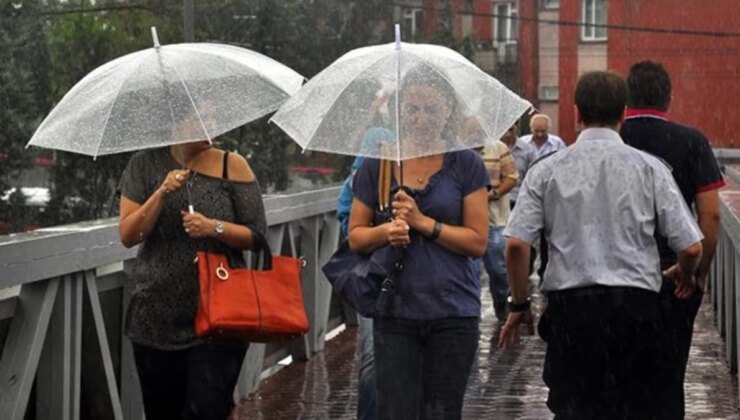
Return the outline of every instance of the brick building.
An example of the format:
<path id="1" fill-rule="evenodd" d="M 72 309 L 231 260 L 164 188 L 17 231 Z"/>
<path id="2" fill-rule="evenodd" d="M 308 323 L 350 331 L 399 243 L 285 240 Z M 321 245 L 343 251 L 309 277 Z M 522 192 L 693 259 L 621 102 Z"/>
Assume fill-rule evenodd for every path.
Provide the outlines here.
<path id="1" fill-rule="evenodd" d="M 645 59 L 662 62 L 672 76 L 674 101 L 669 112 L 671 119 L 699 128 L 706 133 L 715 147 L 734 147 L 740 144 L 740 120 L 735 115 L 735 106 L 740 104 L 740 47 L 740 32 L 737 28 L 740 16 L 735 0 L 714 0 L 708 3 L 691 0 L 449 0 L 455 17 L 453 21 L 455 36 L 461 39 L 467 36 L 475 45 L 475 62 L 553 118 L 553 131 L 569 142 L 574 141 L 577 135 L 573 106 L 573 93 L 579 75 L 590 70 L 613 70 L 625 76 L 631 64 Z M 427 36 L 436 29 L 448 0 L 413 0 L 416 9 L 400 8 L 407 24 L 413 15 L 420 35 Z"/>

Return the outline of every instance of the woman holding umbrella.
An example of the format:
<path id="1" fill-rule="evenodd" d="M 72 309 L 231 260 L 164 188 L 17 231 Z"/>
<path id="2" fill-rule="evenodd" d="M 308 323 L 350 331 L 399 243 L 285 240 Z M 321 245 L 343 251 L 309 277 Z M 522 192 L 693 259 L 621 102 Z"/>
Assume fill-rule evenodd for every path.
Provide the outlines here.
<path id="1" fill-rule="evenodd" d="M 426 155 L 421 149 L 441 150 L 440 144 L 455 143 L 459 118 L 454 93 L 440 76 L 422 67 L 409 71 L 403 79 L 400 91 L 400 145 L 409 153 L 423 156 L 403 161 L 403 167 L 395 166 L 393 185 L 400 179 L 403 187 L 396 193 L 392 204 L 394 221 L 373 226 L 374 209 L 378 208 L 378 159 L 367 159 L 356 175 L 353 188 L 354 196 L 349 225 L 349 245 L 355 252 L 369 253 L 387 244 L 405 248 L 403 268 L 398 275 L 391 317 L 375 317 L 374 332 L 378 414 L 382 419 L 460 418 L 465 390 L 479 340 L 480 285 L 470 257 L 479 257 L 485 252 L 487 241 L 487 189 L 489 179 L 480 157 L 471 150 Z"/>
<path id="2" fill-rule="evenodd" d="M 140 243 L 133 279 L 132 296 L 126 319 L 126 331 L 133 344 L 135 361 L 143 396 L 146 417 L 152 419 L 174 418 L 187 419 L 226 419 L 232 409 L 233 393 L 247 348 L 246 344 L 226 343 L 202 340 L 195 336 L 194 325 L 199 293 L 197 265 L 192 262 L 198 249 L 227 254 L 243 263 L 242 251 L 252 247 L 252 229 L 266 232 L 266 220 L 259 186 L 246 160 L 237 154 L 225 152 L 212 146 L 208 140 L 139 152 L 132 157 L 123 175 L 119 229 L 122 242 L 127 248 Z M 193 203 L 197 211 L 186 211 Z"/>

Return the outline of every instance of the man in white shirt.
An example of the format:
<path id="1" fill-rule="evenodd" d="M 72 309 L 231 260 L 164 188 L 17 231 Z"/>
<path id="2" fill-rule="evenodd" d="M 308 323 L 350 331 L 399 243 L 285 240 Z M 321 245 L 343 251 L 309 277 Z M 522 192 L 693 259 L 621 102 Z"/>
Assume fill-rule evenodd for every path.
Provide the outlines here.
<path id="1" fill-rule="evenodd" d="M 535 114 L 530 121 L 530 127 L 532 134 L 522 136 L 520 139 L 524 142 L 533 146 L 536 151 L 538 159 L 562 149 L 566 148 L 565 142 L 559 137 L 549 133 L 551 122 L 550 118 L 545 114 Z"/>

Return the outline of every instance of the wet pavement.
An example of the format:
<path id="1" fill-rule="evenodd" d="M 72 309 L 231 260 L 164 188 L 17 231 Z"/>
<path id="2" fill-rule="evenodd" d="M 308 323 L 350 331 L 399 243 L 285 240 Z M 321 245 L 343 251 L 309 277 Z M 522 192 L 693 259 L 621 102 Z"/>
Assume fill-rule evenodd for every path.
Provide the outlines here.
<path id="1" fill-rule="evenodd" d="M 327 343 L 324 351 L 317 354 L 308 362 L 295 362 L 263 381 L 258 392 L 240 404 L 233 413 L 232 420 L 255 419 L 355 419 L 358 355 L 356 351 L 357 327 L 349 327 Z M 481 336 L 478 356 L 472 372 L 466 396 L 463 419 L 548 419 L 553 418 L 546 406 L 547 389 L 541 378 L 546 344 L 536 336 L 525 336 L 516 350 L 501 351 L 495 346 L 500 326 L 493 313 L 487 287 L 484 285 L 484 312 L 481 325 Z M 729 374 L 723 351 L 724 347 L 712 321 L 711 305 L 706 301 L 697 318 L 686 383 L 686 419 L 739 419 L 737 398 L 736 379 Z"/>

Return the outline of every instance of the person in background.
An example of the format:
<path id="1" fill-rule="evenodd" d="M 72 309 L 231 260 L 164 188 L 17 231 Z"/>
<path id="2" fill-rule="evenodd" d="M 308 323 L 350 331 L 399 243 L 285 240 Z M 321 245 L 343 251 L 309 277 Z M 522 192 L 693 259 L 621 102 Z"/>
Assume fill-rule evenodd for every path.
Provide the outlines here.
<path id="1" fill-rule="evenodd" d="M 194 322 L 198 306 L 199 288 L 197 265 L 193 261 L 197 251 L 202 250 L 227 254 L 234 261 L 244 264 L 243 251 L 253 248 L 253 228 L 266 235 L 267 224 L 259 185 L 247 162 L 242 156 L 212 147 L 210 140 L 190 143 L 139 152 L 132 156 L 122 176 L 119 227 L 121 241 L 125 247 L 139 246 L 135 265 L 132 275 L 132 295 L 125 322 L 125 331 L 133 345 L 135 362 L 142 393 L 145 414 L 147 419 L 227 419 L 233 407 L 233 393 L 247 349 L 247 344 L 198 338 L 195 333 Z M 190 205 L 194 206 L 195 212 L 187 211 Z"/>
<path id="2" fill-rule="evenodd" d="M 707 138 L 697 129 L 670 121 L 667 114 L 671 101 L 671 82 L 669 74 L 661 64 L 649 61 L 633 64 L 627 77 L 629 96 L 626 120 L 621 129 L 621 134 L 627 144 L 663 159 L 672 169 L 672 174 L 687 205 L 695 208 L 699 227 L 704 236 L 702 258 L 695 272 L 698 290 L 690 299 L 678 299 L 674 292 L 677 285 L 669 278 L 664 278 L 661 293 L 664 315 L 670 324 L 671 336 L 679 356 L 677 361 L 675 381 L 672 386 L 673 396 L 671 400 L 672 418 L 684 418 L 684 379 L 692 337 L 694 320 L 702 301 L 708 273 L 716 248 L 720 221 L 719 190 L 725 183 Z M 656 233 L 661 267 L 667 270 L 677 262 L 677 255 L 668 245 L 668 238 Z"/>
<path id="3" fill-rule="evenodd" d="M 355 175 L 365 160 L 364 155 L 376 155 L 381 146 L 395 144 L 395 136 L 387 127 L 388 114 L 387 107 L 388 95 L 375 81 L 367 84 L 377 91 L 370 107 L 369 127 L 364 133 L 361 141 L 360 150 L 361 155 L 356 157 L 352 163 L 350 173 L 343 183 L 337 201 L 337 216 L 342 240 L 347 239 L 349 221 L 354 195 L 352 191 L 352 186 Z M 373 319 L 358 314 L 358 336 L 360 356 L 360 364 L 358 376 L 358 395 L 357 420 L 377 420 L 376 389 L 373 342 Z M 360 98 L 364 95 L 356 95 Z"/>
<path id="4" fill-rule="evenodd" d="M 507 349 L 518 341 L 518 328 L 529 311 L 527 267 L 531 243 L 544 231 L 553 252 L 542 287 L 548 297 L 548 304 L 539 322 L 539 335 L 548 343 L 542 377 L 549 388 L 547 404 L 557 419 L 669 419 L 664 411 L 669 398 L 668 386 L 675 371 L 675 353 L 670 345 L 669 331 L 660 309 L 661 270 L 654 233 L 659 232 L 678 255 L 677 262 L 668 272 L 678 298 L 687 299 L 695 293 L 695 271 L 701 258 L 702 236 L 667 167 L 659 159 L 624 144 L 618 133 L 627 100 L 627 84 L 618 75 L 608 72 L 589 72 L 579 78 L 575 94 L 577 122 L 584 128 L 574 145 L 539 162 L 531 169 L 521 188 L 518 200 L 504 233 L 507 238 L 506 260 L 512 296 L 509 316 L 500 336 L 499 345 Z"/>
<path id="5" fill-rule="evenodd" d="M 530 145 L 535 151 L 535 162 L 566 148 L 564 141 L 559 137 L 550 133 L 551 122 L 550 117 L 545 114 L 535 114 L 530 120 L 530 127 L 532 134 L 523 136 L 519 140 L 526 144 Z M 549 258 L 549 247 L 543 236 L 534 246 L 539 250 L 539 255 L 540 263 L 537 271 L 540 281 L 543 281 Z"/>
<path id="6" fill-rule="evenodd" d="M 501 321 L 505 321 L 507 314 L 509 290 L 504 259 L 505 240 L 502 235 L 503 230 L 508 220 L 510 212 L 509 192 L 517 185 L 519 176 L 514 159 L 509 149 L 504 141 L 516 142 L 516 125 L 512 125 L 503 135 L 501 140 L 490 142 L 483 150 L 482 158 L 489 175 L 492 189 L 488 191 L 488 216 L 489 226 L 487 250 L 483 257 L 484 265 L 488 274 L 490 291 L 493 302 L 495 316 Z"/>
<path id="7" fill-rule="evenodd" d="M 509 193 L 509 199 L 511 210 L 515 207 L 520 187 L 529 169 L 537 159 L 537 153 L 534 147 L 523 139 L 517 136 L 519 126 L 517 122 L 510 129 L 501 139 L 507 146 L 514 159 L 518 173 L 518 178 L 516 184 Z"/>
<path id="8" fill-rule="evenodd" d="M 548 115 L 540 113 L 532 116 L 530 120 L 530 124 L 531 134 L 520 137 L 521 141 L 534 147 L 538 159 L 563 149 L 567 147 L 565 143 L 559 136 L 550 133 L 551 120 Z"/>

